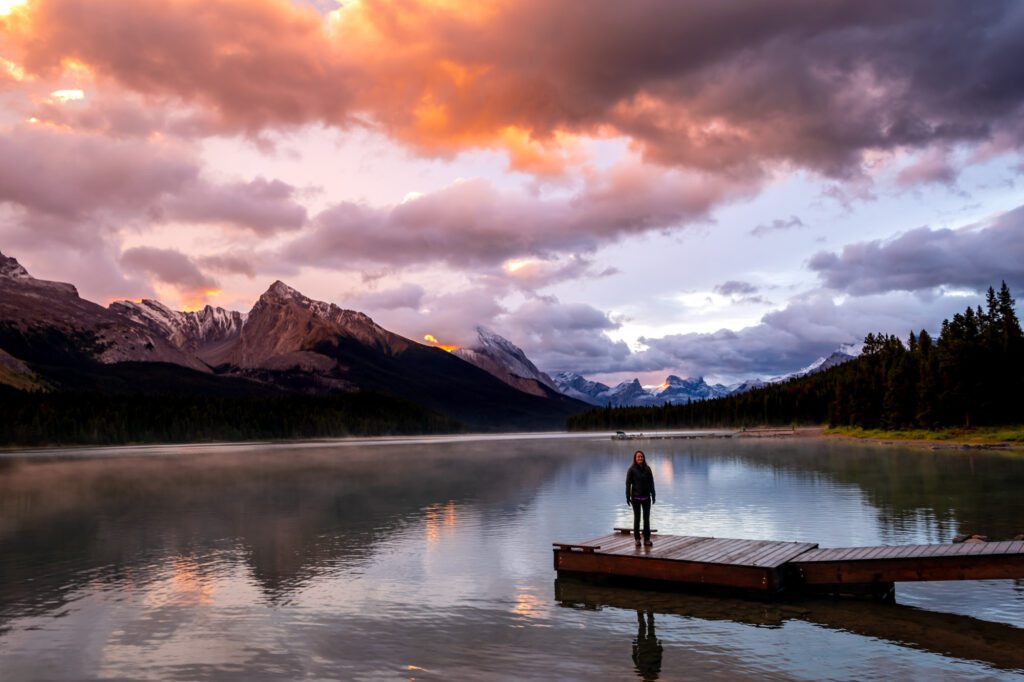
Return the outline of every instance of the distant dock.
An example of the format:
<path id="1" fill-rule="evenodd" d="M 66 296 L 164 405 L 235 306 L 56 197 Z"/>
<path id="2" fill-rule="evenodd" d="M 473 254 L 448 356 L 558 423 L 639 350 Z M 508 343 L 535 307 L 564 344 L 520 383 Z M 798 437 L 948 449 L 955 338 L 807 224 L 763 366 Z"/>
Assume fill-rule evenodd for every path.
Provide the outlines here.
<path id="1" fill-rule="evenodd" d="M 819 427 L 760 427 L 726 430 L 690 431 L 630 432 L 618 431 L 610 438 L 614 440 L 680 440 L 736 438 L 779 438 L 812 435 L 820 435 L 823 430 Z"/>
<path id="2" fill-rule="evenodd" d="M 640 433 L 630 433 L 622 431 L 618 431 L 611 438 L 618 441 L 645 440 L 674 440 L 681 439 L 686 440 L 697 439 L 732 438 L 737 434 L 733 431 L 668 432 Z"/>
<path id="3" fill-rule="evenodd" d="M 559 576 L 650 582 L 656 587 L 706 587 L 764 596 L 812 594 L 894 600 L 894 582 L 1024 578 L 1024 541 L 833 548 L 819 548 L 816 543 L 734 539 L 694 536 L 656 536 L 653 547 L 635 547 L 630 529 L 616 529 L 613 533 L 580 543 L 553 543 L 554 567 Z"/>

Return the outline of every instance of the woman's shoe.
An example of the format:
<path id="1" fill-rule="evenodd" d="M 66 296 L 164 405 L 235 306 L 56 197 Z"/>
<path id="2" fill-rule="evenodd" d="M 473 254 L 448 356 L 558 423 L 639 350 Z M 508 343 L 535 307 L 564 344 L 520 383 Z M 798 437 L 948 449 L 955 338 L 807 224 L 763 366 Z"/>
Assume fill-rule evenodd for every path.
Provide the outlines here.
<path id="1" fill-rule="evenodd" d="M 638 538 L 636 541 L 635 539 L 635 545 L 636 547 L 640 547 L 641 546 L 641 542 Z"/>
<path id="2" fill-rule="evenodd" d="M 645 546 L 653 546 L 653 541 L 651 540 L 645 540 L 644 543 Z"/>

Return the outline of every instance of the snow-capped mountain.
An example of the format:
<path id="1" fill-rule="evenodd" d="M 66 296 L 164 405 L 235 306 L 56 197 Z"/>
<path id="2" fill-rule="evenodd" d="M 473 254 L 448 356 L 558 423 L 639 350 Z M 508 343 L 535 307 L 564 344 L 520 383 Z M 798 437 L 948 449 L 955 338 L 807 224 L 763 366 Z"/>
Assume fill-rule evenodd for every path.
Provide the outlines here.
<path id="1" fill-rule="evenodd" d="M 160 362 L 176 364 L 206 372 L 210 371 L 205 364 L 190 354 L 181 351 L 149 327 L 80 297 L 72 284 L 35 279 L 14 259 L 0 254 L 0 326 L 5 330 L 10 346 L 5 349 L 13 357 L 26 362 L 66 362 L 74 359 L 96 361 L 105 364 L 124 362 Z"/>
<path id="2" fill-rule="evenodd" d="M 694 379 L 684 379 L 674 375 L 666 377 L 665 383 L 661 385 L 655 395 L 662 404 L 670 402 L 674 404 L 688 403 L 694 400 L 721 397 L 729 394 L 729 388 L 721 384 L 710 385 L 701 377 Z"/>
<path id="3" fill-rule="evenodd" d="M 614 407 L 623 406 L 651 406 L 660 404 L 658 398 L 650 391 L 643 388 L 638 379 L 622 382 L 597 397 L 604 405 L 610 405 Z"/>
<path id="4" fill-rule="evenodd" d="M 120 301 L 110 304 L 110 309 L 141 324 L 148 326 L 168 340 L 177 348 L 192 353 L 205 360 L 216 355 L 218 349 L 226 343 L 238 339 L 248 314 L 207 305 L 202 310 L 186 312 L 172 310 L 158 301 L 145 299 L 139 302 Z"/>
<path id="5" fill-rule="evenodd" d="M 820 357 L 805 367 L 797 371 L 768 379 L 766 383 L 776 383 L 824 371 L 830 368 L 847 362 L 859 356 L 864 344 L 843 344 L 836 350 L 826 357 Z"/>
<path id="6" fill-rule="evenodd" d="M 668 403 L 679 404 L 698 399 L 705 399 L 729 395 L 729 388 L 719 384 L 709 386 L 702 377 L 694 379 L 684 379 L 674 375 L 668 376 L 660 386 L 653 388 L 644 388 L 637 379 L 622 382 L 611 388 L 601 383 L 588 380 L 578 374 L 571 372 L 562 372 L 555 375 L 555 381 L 563 393 L 598 406 L 643 406 L 660 405 Z"/>
<path id="7" fill-rule="evenodd" d="M 603 383 L 588 380 L 575 372 L 561 372 L 554 375 L 553 379 L 559 390 L 564 394 L 594 405 L 603 405 L 597 397 L 611 389 Z"/>
<path id="8" fill-rule="evenodd" d="M 561 372 L 554 375 L 555 382 L 563 393 L 597 406 L 647 406 L 668 404 L 682 404 L 697 400 L 711 399 L 749 391 L 771 384 L 823 371 L 856 358 L 862 352 L 862 345 L 844 344 L 828 356 L 819 358 L 800 370 L 765 380 L 754 378 L 729 386 L 718 384 L 710 385 L 702 378 L 681 378 L 675 375 L 669 375 L 659 387 L 643 388 L 637 379 L 623 382 L 612 388 L 598 382 L 588 380 L 579 374 L 571 372 Z"/>
<path id="9" fill-rule="evenodd" d="M 505 338 L 482 326 L 476 327 L 477 339 L 473 346 L 455 349 L 452 354 L 486 371 L 510 385 L 524 392 L 544 397 L 550 392 L 561 393 L 557 384 L 545 373 L 539 370 L 520 348 Z"/>

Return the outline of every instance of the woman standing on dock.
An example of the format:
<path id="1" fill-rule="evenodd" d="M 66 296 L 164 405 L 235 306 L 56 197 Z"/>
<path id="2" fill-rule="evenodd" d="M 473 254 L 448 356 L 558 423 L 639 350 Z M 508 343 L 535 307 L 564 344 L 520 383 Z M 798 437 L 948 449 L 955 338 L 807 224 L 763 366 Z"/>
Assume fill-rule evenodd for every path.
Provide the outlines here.
<path id="1" fill-rule="evenodd" d="M 634 531 L 635 545 L 639 547 L 641 542 L 640 527 L 641 511 L 643 518 L 643 540 L 645 546 L 652 546 L 650 526 L 650 510 L 656 495 L 652 469 L 647 465 L 644 452 L 638 449 L 634 454 L 632 464 L 627 473 L 626 482 L 626 491 L 627 505 L 631 505 L 634 513 Z"/>

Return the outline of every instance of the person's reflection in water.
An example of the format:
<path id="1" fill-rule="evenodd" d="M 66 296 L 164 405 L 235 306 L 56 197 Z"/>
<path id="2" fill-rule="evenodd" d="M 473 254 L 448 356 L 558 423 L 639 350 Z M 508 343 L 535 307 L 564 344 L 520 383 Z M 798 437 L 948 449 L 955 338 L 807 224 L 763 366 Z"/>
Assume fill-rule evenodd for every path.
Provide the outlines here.
<path id="1" fill-rule="evenodd" d="M 654 615 L 649 609 L 646 614 L 638 608 L 637 612 L 638 630 L 636 639 L 634 640 L 632 657 L 637 673 L 645 680 L 657 680 L 661 669 L 663 647 L 656 637 Z"/>

